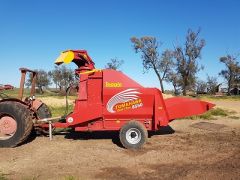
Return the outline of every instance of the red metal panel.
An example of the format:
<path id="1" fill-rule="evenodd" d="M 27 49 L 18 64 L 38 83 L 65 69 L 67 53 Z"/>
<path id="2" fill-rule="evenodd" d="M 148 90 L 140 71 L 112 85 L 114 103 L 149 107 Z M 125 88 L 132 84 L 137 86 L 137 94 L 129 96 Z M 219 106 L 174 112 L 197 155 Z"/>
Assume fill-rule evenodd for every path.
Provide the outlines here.
<path id="1" fill-rule="evenodd" d="M 76 127 L 75 126 L 75 131 L 100 131 L 105 130 L 103 126 L 103 120 L 99 120 L 97 121 L 91 122 L 87 122 L 80 125 Z"/>
<path id="2" fill-rule="evenodd" d="M 128 88 L 138 88 L 143 87 L 138 83 L 130 78 L 124 74 L 122 72 L 109 69 L 105 69 L 104 71 L 103 69 L 103 88 L 119 88 L 123 87 Z"/>
<path id="3" fill-rule="evenodd" d="M 104 128 L 107 130 L 120 130 L 122 126 L 131 120 L 133 120 L 128 118 L 126 119 L 109 119 L 105 121 L 104 122 Z M 137 119 L 137 121 L 141 122 L 146 128 L 148 130 L 152 130 L 152 119 Z"/>
<path id="4" fill-rule="evenodd" d="M 144 121 L 144 120 L 149 121 L 151 122 L 147 124 L 149 130 L 152 129 L 153 110 L 154 100 L 154 93 L 152 93 L 150 89 L 144 88 L 139 84 L 121 72 L 112 70 L 104 70 L 103 73 L 103 113 L 105 128 L 110 129 L 119 130 L 123 124 L 127 121 L 131 120 Z"/>
<path id="5" fill-rule="evenodd" d="M 172 120 L 177 118 L 181 118 L 194 115 L 198 115 L 203 113 L 211 109 L 215 106 L 214 104 L 203 101 L 198 100 L 194 99 L 178 97 L 173 97 L 175 98 L 170 98 L 165 100 L 166 107 L 169 115 L 169 119 Z"/>
<path id="6" fill-rule="evenodd" d="M 154 117 L 153 126 L 153 130 L 156 130 L 160 128 L 160 126 L 167 126 L 169 122 L 169 117 L 166 109 L 165 102 L 163 98 L 162 94 L 160 90 L 156 88 L 154 88 L 155 99 L 154 104 Z"/>
<path id="7" fill-rule="evenodd" d="M 79 85 L 78 100 L 87 100 L 87 79 L 83 80 L 82 80 Z"/>
<path id="8" fill-rule="evenodd" d="M 75 103 L 74 112 L 68 116 L 67 121 L 71 126 L 74 125 L 85 122 L 100 118 L 102 117 L 102 72 L 98 72 L 88 75 L 86 74 L 82 82 L 80 82 L 80 89 L 82 88 L 81 87 L 87 90 L 87 98 L 85 95 L 84 90 L 82 90 L 82 93 L 79 93 L 79 96 Z M 72 118 L 70 122 L 68 120 L 70 118 Z M 85 97 L 81 97 L 82 94 Z"/>
<path id="9" fill-rule="evenodd" d="M 136 119 L 136 120 L 145 118 L 152 119 L 153 111 L 153 101 L 154 97 L 153 94 L 148 94 L 146 90 L 139 84 L 130 78 L 125 75 L 121 72 L 112 70 L 104 70 L 103 73 L 103 112 L 105 120 L 110 119 Z"/>

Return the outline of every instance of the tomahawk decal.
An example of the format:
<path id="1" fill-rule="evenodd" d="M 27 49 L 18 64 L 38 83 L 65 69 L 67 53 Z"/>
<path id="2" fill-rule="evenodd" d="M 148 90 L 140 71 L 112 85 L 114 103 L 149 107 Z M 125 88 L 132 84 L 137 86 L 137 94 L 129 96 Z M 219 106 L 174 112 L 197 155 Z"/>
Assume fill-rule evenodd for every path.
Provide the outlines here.
<path id="1" fill-rule="evenodd" d="M 111 113 L 119 112 L 125 110 L 131 109 L 135 109 L 143 106 L 143 104 L 141 99 L 139 96 L 140 92 L 139 92 L 135 89 L 128 89 L 123 91 L 122 91 L 115 95 L 111 98 L 110 99 L 107 104 L 107 110 Z"/>

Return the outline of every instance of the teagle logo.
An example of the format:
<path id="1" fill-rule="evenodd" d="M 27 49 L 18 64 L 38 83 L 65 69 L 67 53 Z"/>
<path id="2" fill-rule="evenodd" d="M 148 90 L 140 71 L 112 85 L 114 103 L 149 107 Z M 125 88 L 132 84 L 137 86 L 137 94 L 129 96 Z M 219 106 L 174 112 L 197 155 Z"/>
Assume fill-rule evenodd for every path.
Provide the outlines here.
<path id="1" fill-rule="evenodd" d="M 122 83 L 120 82 L 105 82 L 105 87 L 110 88 L 118 88 L 122 87 Z"/>

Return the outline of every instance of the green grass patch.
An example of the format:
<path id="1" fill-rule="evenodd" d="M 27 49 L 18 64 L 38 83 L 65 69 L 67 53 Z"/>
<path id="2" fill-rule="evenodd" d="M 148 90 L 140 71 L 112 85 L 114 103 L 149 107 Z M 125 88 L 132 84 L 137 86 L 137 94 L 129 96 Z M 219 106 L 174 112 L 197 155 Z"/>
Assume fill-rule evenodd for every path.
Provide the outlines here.
<path id="1" fill-rule="evenodd" d="M 57 107 L 49 106 L 50 109 L 52 114 L 52 117 L 62 116 L 65 115 L 66 111 L 66 107 L 64 106 Z M 73 111 L 73 105 L 69 105 L 68 112 L 69 113 Z"/>
<path id="2" fill-rule="evenodd" d="M 37 180 L 39 178 L 37 177 L 25 177 L 21 180 Z"/>
<path id="3" fill-rule="evenodd" d="M 8 178 L 6 178 L 6 175 L 0 172 L 0 180 L 8 180 Z"/>
<path id="4" fill-rule="evenodd" d="M 73 177 L 75 176 L 70 175 L 68 176 L 67 176 L 63 179 L 68 180 L 76 180 L 78 178 Z"/>
<path id="5" fill-rule="evenodd" d="M 208 113 L 213 116 L 220 116 L 224 117 L 228 116 L 229 112 L 229 111 L 219 108 L 214 108 L 216 109 L 211 109 L 211 110 L 206 113 Z"/>
<path id="6" fill-rule="evenodd" d="M 201 115 L 191 116 L 186 119 L 200 119 L 213 120 L 217 118 L 218 117 L 228 117 L 230 118 L 234 116 L 229 116 L 231 115 L 229 114 L 233 114 L 237 113 L 234 111 L 230 111 L 219 108 L 216 108 L 212 109 Z M 235 115 L 234 118 L 239 118 L 236 116 Z"/>
<path id="7" fill-rule="evenodd" d="M 240 117 L 236 116 L 229 116 L 230 120 L 231 119 L 239 120 L 240 118 Z"/>
<path id="8" fill-rule="evenodd" d="M 18 93 L 19 89 L 15 89 L 11 90 L 4 90 L 0 92 L 8 96 L 13 98 L 17 98 L 18 97 Z M 30 91 L 29 92 L 30 94 Z M 25 96 L 25 93 L 24 94 Z"/>
<path id="9" fill-rule="evenodd" d="M 62 99 L 66 96 L 62 95 L 57 94 L 59 93 L 52 92 L 48 90 L 47 89 L 44 93 L 44 94 L 37 93 L 37 92 L 35 93 L 36 97 L 52 97 Z M 15 88 L 12 90 L 6 90 L 0 91 L 10 97 L 15 98 L 19 97 L 18 96 L 19 90 L 19 88 Z M 29 97 L 30 95 L 30 89 L 26 88 L 25 87 L 23 97 Z M 77 97 L 75 96 L 69 96 L 69 99 L 74 99 Z"/>
<path id="10" fill-rule="evenodd" d="M 18 96 L 19 90 L 19 88 L 15 88 L 12 90 L 8 90 L 0 91 L 10 97 L 15 98 L 19 97 Z M 30 95 L 30 89 L 24 89 L 24 92 L 23 97 L 29 97 Z M 46 93 L 42 94 L 36 93 L 36 96 L 40 97 L 51 96 L 54 94 Z M 56 95 L 55 93 L 54 95 Z"/>

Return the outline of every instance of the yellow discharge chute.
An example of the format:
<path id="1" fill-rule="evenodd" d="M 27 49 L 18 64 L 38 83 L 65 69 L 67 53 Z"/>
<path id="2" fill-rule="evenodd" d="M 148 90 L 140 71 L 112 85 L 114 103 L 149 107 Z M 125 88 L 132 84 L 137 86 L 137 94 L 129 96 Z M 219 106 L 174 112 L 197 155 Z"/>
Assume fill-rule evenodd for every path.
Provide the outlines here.
<path id="1" fill-rule="evenodd" d="M 59 65 L 63 63 L 67 64 L 71 63 L 74 58 L 74 52 L 70 51 L 64 51 L 66 52 L 62 52 L 60 56 L 56 59 L 55 64 Z"/>

